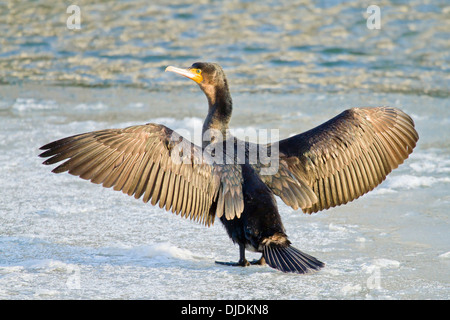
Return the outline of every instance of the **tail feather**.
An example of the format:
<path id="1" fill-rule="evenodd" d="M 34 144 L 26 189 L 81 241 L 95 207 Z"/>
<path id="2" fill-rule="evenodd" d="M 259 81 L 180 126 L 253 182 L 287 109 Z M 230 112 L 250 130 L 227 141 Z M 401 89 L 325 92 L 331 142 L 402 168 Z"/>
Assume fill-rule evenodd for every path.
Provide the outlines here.
<path id="1" fill-rule="evenodd" d="M 317 271 L 321 268 L 324 267 L 324 263 L 313 257 L 309 255 L 304 253 L 297 249 L 291 246 L 284 247 L 282 246 L 277 246 L 270 245 L 264 246 L 263 255 L 267 264 L 271 267 L 279 270 L 285 272 L 302 273 L 308 273 L 312 272 Z"/>

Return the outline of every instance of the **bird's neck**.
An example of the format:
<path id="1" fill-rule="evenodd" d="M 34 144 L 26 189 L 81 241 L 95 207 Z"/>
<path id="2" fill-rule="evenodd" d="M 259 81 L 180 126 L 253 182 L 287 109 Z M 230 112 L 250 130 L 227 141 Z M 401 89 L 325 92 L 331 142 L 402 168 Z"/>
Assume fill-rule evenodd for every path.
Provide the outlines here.
<path id="1" fill-rule="evenodd" d="M 217 130 L 222 134 L 223 139 L 226 139 L 226 132 L 231 118 L 232 110 L 232 99 L 226 84 L 222 87 L 209 87 L 203 88 L 208 100 L 209 107 L 207 116 L 203 125 L 203 135 L 207 134 L 207 131 L 212 129 Z"/>

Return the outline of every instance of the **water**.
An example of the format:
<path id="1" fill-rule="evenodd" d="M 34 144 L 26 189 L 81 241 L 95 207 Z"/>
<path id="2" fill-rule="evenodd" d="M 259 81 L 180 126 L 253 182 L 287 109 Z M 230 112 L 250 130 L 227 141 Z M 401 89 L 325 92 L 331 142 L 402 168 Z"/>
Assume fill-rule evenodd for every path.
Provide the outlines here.
<path id="1" fill-rule="evenodd" d="M 81 30 L 66 29 L 67 6 L 49 1 L 0 2 L 0 195 L 0 299 L 448 299 L 450 295 L 449 209 L 450 205 L 450 112 L 449 97 L 450 7 L 443 1 L 381 2 L 381 30 L 371 30 L 366 27 L 366 9 L 370 3 L 283 1 L 233 2 L 195 1 L 99 1 L 95 4 L 81 2 Z M 66 174 L 56 175 L 40 163 L 38 147 L 52 140 L 80 132 L 152 122 L 163 123 L 174 129 L 197 130 L 206 112 L 206 100 L 195 84 L 181 77 L 163 72 L 166 65 L 187 66 L 196 61 L 217 61 L 223 66 L 228 76 L 235 108 L 231 124 L 233 128 L 278 128 L 282 138 L 306 130 L 325 121 L 349 107 L 387 105 L 399 107 L 412 116 L 420 136 L 419 144 L 410 158 L 374 191 L 350 204 L 308 216 L 277 202 L 290 239 L 299 248 L 325 262 L 328 266 L 318 273 L 305 276 L 284 274 L 267 267 L 233 268 L 214 264 L 215 260 L 238 260 L 238 252 L 219 223 L 207 228 L 121 194 Z"/>

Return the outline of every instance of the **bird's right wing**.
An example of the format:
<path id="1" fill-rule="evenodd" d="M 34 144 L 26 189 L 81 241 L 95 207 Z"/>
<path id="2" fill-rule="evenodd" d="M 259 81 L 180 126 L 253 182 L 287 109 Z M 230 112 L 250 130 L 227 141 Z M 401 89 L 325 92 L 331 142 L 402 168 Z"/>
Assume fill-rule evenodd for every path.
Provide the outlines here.
<path id="1" fill-rule="evenodd" d="M 240 172 L 235 168 L 230 168 L 222 175 L 224 170 L 203 159 L 202 149 L 163 125 L 149 124 L 134 126 L 122 129 L 108 129 L 76 135 L 52 142 L 42 147 L 41 157 L 50 157 L 43 163 L 49 165 L 64 161 L 52 171 L 58 173 L 67 171 L 72 174 L 108 188 L 112 187 L 138 199 L 142 196 L 145 203 L 150 200 L 153 205 L 159 202 L 159 206 L 182 216 L 211 225 L 214 221 L 216 211 L 229 217 L 240 215 L 243 205 L 241 185 L 233 185 L 238 180 Z"/>
<path id="2" fill-rule="evenodd" d="M 388 107 L 379 107 L 375 108 L 353 108 L 345 111 L 319 126 L 308 131 L 277 142 L 281 161 L 291 174 L 286 176 L 291 180 L 293 176 L 302 184 L 306 184 L 307 188 L 300 186 L 299 191 L 303 191 L 303 196 L 308 195 L 312 189 L 317 200 L 310 206 L 300 206 L 304 212 L 310 213 L 347 203 L 370 191 L 383 181 L 390 172 L 401 164 L 411 153 L 419 138 L 412 119 L 399 109 Z M 280 180 L 277 185 L 284 186 L 285 180 L 282 175 L 278 178 L 274 176 L 273 180 Z M 289 197 L 282 198 L 287 204 L 295 207 Z M 279 188 L 281 194 L 289 188 Z"/>

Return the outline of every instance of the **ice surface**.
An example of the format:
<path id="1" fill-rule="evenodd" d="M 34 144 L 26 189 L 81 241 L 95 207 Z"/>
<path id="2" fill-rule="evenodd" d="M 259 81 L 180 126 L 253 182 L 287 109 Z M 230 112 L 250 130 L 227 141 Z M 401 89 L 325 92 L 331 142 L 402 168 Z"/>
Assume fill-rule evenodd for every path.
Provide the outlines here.
<path id="1" fill-rule="evenodd" d="M 177 118 L 167 116 L 149 117 L 145 119 L 118 119 L 113 121 L 67 120 L 75 117 L 73 108 L 81 104 L 63 106 L 50 99 L 17 100 L 6 110 L 20 111 L 2 119 L 0 134 L 1 217 L 0 232 L 0 298 L 37 299 L 106 299 L 110 298 L 183 299 L 393 299 L 448 298 L 449 289 L 448 216 L 449 201 L 448 152 L 445 148 L 424 149 L 419 146 L 405 164 L 391 174 L 384 183 L 371 193 L 348 205 L 309 216 L 293 210 L 278 200 L 278 204 L 289 238 L 295 246 L 325 262 L 327 266 L 318 273 L 305 276 L 284 274 L 267 267 L 233 268 L 215 264 L 214 260 L 233 261 L 238 260 L 238 248 L 232 244 L 219 222 L 210 229 L 124 195 L 66 174 L 55 175 L 37 158 L 39 146 L 54 139 L 77 133 L 110 127 L 119 127 L 148 122 L 162 123 L 174 129 L 183 129 L 193 133 L 202 122 L 201 117 L 196 115 Z M 90 114 L 115 112 L 111 104 L 102 99 L 102 107 L 98 110 L 96 100 L 79 110 Z M 258 254 L 248 252 L 248 259 L 259 258 Z M 244 128 L 246 123 L 239 123 L 235 126 Z"/>

